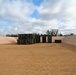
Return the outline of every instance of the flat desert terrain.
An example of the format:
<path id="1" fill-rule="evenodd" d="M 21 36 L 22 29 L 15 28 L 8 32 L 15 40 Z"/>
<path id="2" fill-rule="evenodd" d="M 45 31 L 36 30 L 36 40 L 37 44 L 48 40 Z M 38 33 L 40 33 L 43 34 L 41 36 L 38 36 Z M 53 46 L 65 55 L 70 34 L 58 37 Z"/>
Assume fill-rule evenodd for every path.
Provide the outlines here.
<path id="1" fill-rule="evenodd" d="M 46 43 L 44 43 L 42 44 L 25 45 L 20 45 L 12 44 L 4 45 L 0 45 L 0 75 L 76 75 L 76 46 L 74 46 L 62 43 L 61 44 L 51 43 L 53 44 L 48 43 L 50 44 Z"/>

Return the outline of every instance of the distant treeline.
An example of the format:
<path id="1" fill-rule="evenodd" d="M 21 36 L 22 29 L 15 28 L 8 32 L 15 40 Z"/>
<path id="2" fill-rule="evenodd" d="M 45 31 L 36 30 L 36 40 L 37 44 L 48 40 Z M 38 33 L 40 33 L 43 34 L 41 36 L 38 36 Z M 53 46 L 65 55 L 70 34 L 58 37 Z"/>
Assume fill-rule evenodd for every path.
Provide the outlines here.
<path id="1" fill-rule="evenodd" d="M 58 29 L 50 29 L 52 30 L 47 30 L 46 33 L 47 35 L 58 36 L 71 36 L 75 34 L 73 33 L 72 33 L 64 35 L 61 33 L 60 34 Z"/>
<path id="2" fill-rule="evenodd" d="M 45 34 L 32 33 L 32 34 L 41 35 L 45 35 L 58 36 L 70 36 L 75 34 L 73 33 L 72 33 L 64 35 L 61 33 L 57 33 L 60 31 L 57 29 L 53 29 L 51 30 L 47 30 Z M 11 37 L 18 37 L 18 34 L 6 34 L 6 36 Z"/>
<path id="3" fill-rule="evenodd" d="M 18 34 L 14 34 L 10 35 L 11 34 L 6 34 L 7 37 L 18 37 Z"/>

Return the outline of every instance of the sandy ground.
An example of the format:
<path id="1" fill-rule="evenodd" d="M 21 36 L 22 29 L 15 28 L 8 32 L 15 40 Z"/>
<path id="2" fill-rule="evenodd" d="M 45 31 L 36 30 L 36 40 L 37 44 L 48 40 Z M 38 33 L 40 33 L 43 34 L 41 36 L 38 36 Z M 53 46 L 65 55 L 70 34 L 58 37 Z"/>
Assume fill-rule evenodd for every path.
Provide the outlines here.
<path id="1" fill-rule="evenodd" d="M 65 44 L 57 44 L 53 43 L 51 44 L 47 44 L 43 43 L 45 44 L 41 44 L 25 45 L 0 45 L 0 75 L 76 75 L 76 46 L 69 45 Z"/>

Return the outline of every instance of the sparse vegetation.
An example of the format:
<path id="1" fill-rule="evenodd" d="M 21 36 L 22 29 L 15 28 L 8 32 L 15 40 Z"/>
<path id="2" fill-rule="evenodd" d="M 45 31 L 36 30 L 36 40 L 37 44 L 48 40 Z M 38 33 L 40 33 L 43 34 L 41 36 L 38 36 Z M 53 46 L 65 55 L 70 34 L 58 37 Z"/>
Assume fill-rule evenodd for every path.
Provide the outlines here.
<path id="1" fill-rule="evenodd" d="M 57 36 L 58 32 L 58 29 L 53 29 L 51 30 L 47 30 L 46 33 L 48 35 Z"/>

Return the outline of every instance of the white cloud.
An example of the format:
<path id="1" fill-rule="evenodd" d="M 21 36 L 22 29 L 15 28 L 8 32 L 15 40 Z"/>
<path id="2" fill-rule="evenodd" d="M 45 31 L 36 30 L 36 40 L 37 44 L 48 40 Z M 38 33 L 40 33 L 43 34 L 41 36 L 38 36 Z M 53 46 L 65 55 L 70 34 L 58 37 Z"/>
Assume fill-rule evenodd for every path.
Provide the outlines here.
<path id="1" fill-rule="evenodd" d="M 14 19 L 17 20 L 15 19 L 19 20 L 17 19 L 23 20 L 28 18 L 26 17 L 28 17 L 32 14 L 35 9 L 34 5 L 31 3 L 25 2 L 27 1 L 23 2 L 20 0 L 14 0 L 12 1 L 8 0 L 6 1 L 0 5 L 0 16 L 5 17 L 3 18 L 14 20 Z"/>
<path id="2" fill-rule="evenodd" d="M 71 29 L 75 30 L 76 28 L 76 0 L 44 0 L 43 4 L 39 7 L 41 8 L 37 8 L 38 11 L 40 16 L 40 19 L 48 22 L 49 21 L 51 22 L 47 23 L 50 25 L 47 27 L 52 28 L 59 28 L 61 30 L 61 29 L 65 31 L 61 31 L 63 32 L 65 32 L 66 29 L 67 30 L 66 34 L 67 32 L 68 34 L 68 28 L 70 31 L 69 32 L 73 32 L 72 31 Z M 57 20 L 55 21 L 52 23 L 53 20 Z M 62 24 L 60 20 L 64 21 L 62 22 Z"/>
<path id="3" fill-rule="evenodd" d="M 0 31 L 1 33 L 6 32 L 3 34 L 13 33 L 11 34 L 16 33 L 32 33 L 30 32 L 36 33 L 34 32 L 44 33 L 47 29 L 51 30 L 52 29 L 58 29 L 56 28 L 60 29 L 61 32 L 67 34 L 65 33 L 69 33 L 73 31 L 75 34 L 76 32 L 76 24 L 75 26 L 76 22 L 75 23 L 76 19 L 76 0 L 44 0 L 40 6 L 40 8 L 38 5 L 38 7 L 34 5 L 31 0 L 30 0 L 31 2 L 30 2 L 27 0 L 12 0 L 12 3 L 10 0 L 6 0 L 4 3 L 3 0 L 1 0 L 0 3 L 0 16 L 5 19 L 7 19 L 12 22 L 12 25 L 7 28 L 4 30 L 1 29 Z M 34 12 L 35 8 L 37 10 L 39 15 L 39 19 L 30 17 L 30 15 Z"/>
<path id="4" fill-rule="evenodd" d="M 0 21 L 0 26 L 2 26 L 6 24 L 6 22 L 4 21 Z"/>

